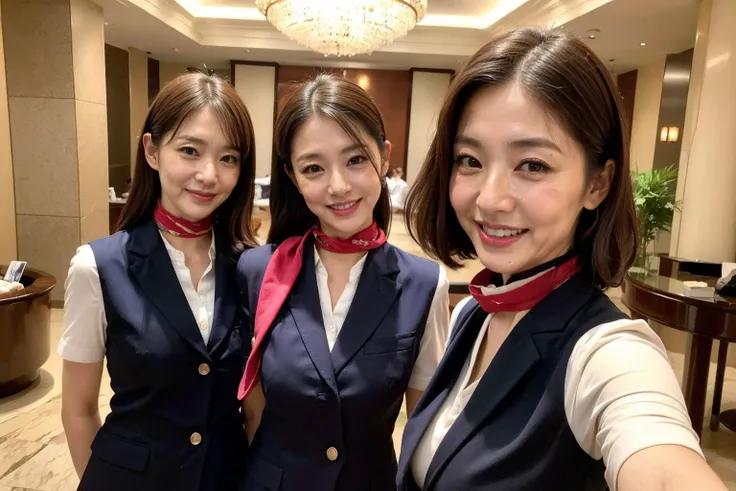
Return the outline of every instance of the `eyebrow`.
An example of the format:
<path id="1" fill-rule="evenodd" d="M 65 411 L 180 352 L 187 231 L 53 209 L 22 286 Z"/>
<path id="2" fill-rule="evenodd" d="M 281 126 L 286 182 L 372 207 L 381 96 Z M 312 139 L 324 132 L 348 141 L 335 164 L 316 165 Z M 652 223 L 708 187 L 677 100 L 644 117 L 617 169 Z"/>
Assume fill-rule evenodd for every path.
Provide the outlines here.
<path id="1" fill-rule="evenodd" d="M 175 141 L 187 142 L 203 146 L 207 146 L 208 142 L 203 139 L 194 136 L 188 135 L 180 135 L 175 138 Z M 240 152 L 235 146 L 231 145 L 227 145 L 224 149 L 236 152 Z"/>
<path id="2" fill-rule="evenodd" d="M 314 160 L 318 159 L 323 158 L 323 154 L 319 152 L 310 152 L 300 155 L 296 160 L 297 163 L 307 160 Z M 362 148 L 362 145 L 359 143 L 355 143 L 351 145 L 344 148 L 339 152 L 342 154 L 346 154 Z"/>
<path id="3" fill-rule="evenodd" d="M 515 149 L 546 148 L 562 154 L 561 148 L 552 141 L 546 138 L 540 137 L 533 137 L 512 141 L 507 145 Z M 464 135 L 459 135 L 455 140 L 455 145 L 462 144 L 470 146 L 479 149 L 483 147 L 482 143 L 477 139 Z"/>

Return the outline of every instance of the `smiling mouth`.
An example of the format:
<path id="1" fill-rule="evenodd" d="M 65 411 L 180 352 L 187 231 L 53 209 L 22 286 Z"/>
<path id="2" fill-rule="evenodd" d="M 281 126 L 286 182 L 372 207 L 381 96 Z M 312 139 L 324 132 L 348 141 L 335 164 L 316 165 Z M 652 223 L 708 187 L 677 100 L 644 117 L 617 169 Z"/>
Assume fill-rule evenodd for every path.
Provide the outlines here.
<path id="1" fill-rule="evenodd" d="M 513 229 L 493 228 L 485 226 L 482 226 L 483 232 L 488 235 L 492 237 L 504 238 L 505 237 L 512 237 L 526 232 L 526 229 Z"/>
<path id="2" fill-rule="evenodd" d="M 356 201 L 351 201 L 337 204 L 329 205 L 327 206 L 331 209 L 335 211 L 347 211 L 353 208 L 357 205 L 360 200 L 354 200 Z"/>

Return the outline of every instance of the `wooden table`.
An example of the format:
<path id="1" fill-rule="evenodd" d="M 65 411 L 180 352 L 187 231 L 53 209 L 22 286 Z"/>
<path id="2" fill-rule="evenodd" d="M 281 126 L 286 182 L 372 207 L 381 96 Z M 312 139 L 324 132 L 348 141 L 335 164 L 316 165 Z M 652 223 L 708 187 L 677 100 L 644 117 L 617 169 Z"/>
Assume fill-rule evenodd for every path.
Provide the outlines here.
<path id="1" fill-rule="evenodd" d="M 736 341 L 736 298 L 717 295 L 712 299 L 704 299 L 685 296 L 683 281 L 691 280 L 704 281 L 711 286 L 715 285 L 716 278 L 680 272 L 675 278 L 660 275 L 653 273 L 629 273 L 624 280 L 622 302 L 632 311 L 632 316 L 655 321 L 666 326 L 689 333 L 685 359 L 683 381 L 683 390 L 688 411 L 695 431 L 700 435 L 702 431 L 705 407 L 705 401 L 713 340 L 723 341 L 721 348 L 728 347 L 727 343 Z M 719 369 L 716 378 L 716 390 L 721 389 L 723 384 L 723 372 Z M 719 408 L 713 408 L 717 417 Z"/>

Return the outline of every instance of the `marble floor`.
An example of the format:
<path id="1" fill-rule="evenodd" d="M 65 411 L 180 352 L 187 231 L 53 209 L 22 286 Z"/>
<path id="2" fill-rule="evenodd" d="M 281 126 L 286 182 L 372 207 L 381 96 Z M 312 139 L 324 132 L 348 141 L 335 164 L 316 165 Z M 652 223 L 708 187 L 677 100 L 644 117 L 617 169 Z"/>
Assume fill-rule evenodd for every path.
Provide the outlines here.
<path id="1" fill-rule="evenodd" d="M 60 417 L 61 369 L 62 361 L 54 351 L 60 335 L 63 311 L 55 309 L 52 314 L 51 344 L 53 352 L 41 371 L 39 380 L 30 388 L 17 395 L 0 400 L 0 491 L 74 491 L 78 483 L 67 448 Z M 736 434 L 722 427 L 718 432 L 704 431 L 702 443 L 709 463 L 726 483 L 730 490 L 736 491 Z M 419 253 L 418 249 L 407 236 L 401 216 L 395 221 L 389 241 L 411 252 Z M 736 369 L 728 367 L 726 374 L 722 408 L 736 408 Z M 451 280 L 468 281 L 479 268 L 477 264 L 471 264 L 460 270 L 448 272 Z M 105 375 L 100 396 L 100 409 L 103 419 L 109 411 L 110 390 L 109 380 Z M 682 371 L 683 354 L 670 352 L 670 360 L 679 377 Z M 405 419 L 402 411 L 395 433 L 395 441 L 398 448 Z M 709 413 L 715 369 L 712 365 L 706 411 Z M 264 236 L 268 224 L 264 223 L 259 235 Z M 616 291 L 611 294 L 616 299 Z"/>

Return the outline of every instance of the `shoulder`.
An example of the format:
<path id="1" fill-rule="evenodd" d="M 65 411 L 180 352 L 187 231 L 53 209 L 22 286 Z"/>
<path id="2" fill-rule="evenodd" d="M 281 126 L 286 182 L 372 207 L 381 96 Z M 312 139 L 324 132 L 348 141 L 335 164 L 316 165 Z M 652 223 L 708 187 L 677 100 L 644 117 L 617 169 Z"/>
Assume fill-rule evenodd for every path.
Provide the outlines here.
<path id="1" fill-rule="evenodd" d="M 245 275 L 251 275 L 258 272 L 263 273 L 277 247 L 275 244 L 267 244 L 261 246 L 245 250 L 239 256 L 237 269 L 239 273 Z"/>
<path id="2" fill-rule="evenodd" d="M 568 364 L 568 372 L 575 368 L 582 370 L 590 361 L 594 357 L 599 358 L 603 357 L 614 362 L 614 366 L 620 366 L 620 362 L 634 353 L 640 353 L 642 347 L 653 355 L 667 357 L 666 350 L 660 338 L 651 328 L 646 321 L 638 319 L 634 320 L 627 318 L 622 318 L 597 325 L 585 333 L 576 343 Z"/>
<path id="3" fill-rule="evenodd" d="M 409 253 L 395 246 L 388 244 L 387 251 L 395 257 L 400 270 L 405 276 L 416 277 L 418 276 L 425 280 L 432 280 L 436 282 L 441 274 L 446 279 L 446 271 L 444 267 L 437 263 L 428 259 Z"/>
<path id="4" fill-rule="evenodd" d="M 97 277 L 98 275 L 96 258 L 91 245 L 86 244 L 77 248 L 76 254 L 72 257 L 69 270 L 69 276 L 81 277 L 92 276 Z"/>

